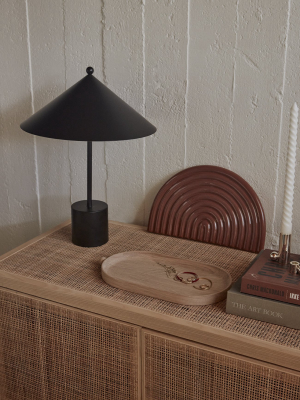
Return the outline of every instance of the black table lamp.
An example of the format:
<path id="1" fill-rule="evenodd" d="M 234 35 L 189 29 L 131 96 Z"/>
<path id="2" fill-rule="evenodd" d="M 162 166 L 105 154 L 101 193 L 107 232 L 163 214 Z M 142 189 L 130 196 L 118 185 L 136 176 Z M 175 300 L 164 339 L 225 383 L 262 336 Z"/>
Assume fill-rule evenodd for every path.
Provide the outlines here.
<path id="1" fill-rule="evenodd" d="M 89 247 L 101 246 L 108 241 L 108 207 L 106 203 L 98 200 L 92 200 L 92 141 L 114 141 L 134 139 L 145 137 L 154 133 L 156 128 L 92 75 L 94 71 L 92 67 L 87 67 L 87 75 L 51 102 L 22 123 L 20 127 L 27 132 L 39 136 L 57 139 L 76 141 L 87 141 L 87 200 L 79 201 L 72 204 L 72 242 L 78 246 Z"/>

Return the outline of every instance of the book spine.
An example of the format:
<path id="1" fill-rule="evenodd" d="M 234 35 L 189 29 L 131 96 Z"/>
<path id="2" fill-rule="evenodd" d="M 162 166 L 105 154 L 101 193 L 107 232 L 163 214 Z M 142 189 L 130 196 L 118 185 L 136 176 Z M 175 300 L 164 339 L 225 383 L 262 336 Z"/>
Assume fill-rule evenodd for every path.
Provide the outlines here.
<path id="1" fill-rule="evenodd" d="M 226 312 L 236 315 L 262 321 L 300 330 L 300 307 L 286 303 L 280 302 L 246 294 L 236 291 L 232 292 L 229 290 L 227 294 Z"/>
<path id="2" fill-rule="evenodd" d="M 259 282 L 261 281 L 247 279 L 247 278 L 243 276 L 241 286 L 241 292 L 252 295 L 271 299 L 293 304 L 300 305 L 300 291 L 298 288 L 292 289 L 278 285 L 267 282 Z"/>

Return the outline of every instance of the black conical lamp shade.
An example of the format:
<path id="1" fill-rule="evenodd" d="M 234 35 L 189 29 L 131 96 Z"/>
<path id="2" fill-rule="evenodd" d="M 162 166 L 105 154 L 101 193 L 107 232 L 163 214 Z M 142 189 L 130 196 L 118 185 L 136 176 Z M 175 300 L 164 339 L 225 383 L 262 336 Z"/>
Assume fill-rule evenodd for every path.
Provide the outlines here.
<path id="1" fill-rule="evenodd" d="M 79 81 L 20 125 L 23 130 L 34 135 L 50 138 L 74 141 L 87 141 L 87 200 L 72 204 L 72 240 L 74 244 L 85 247 L 93 247 L 102 245 L 108 241 L 108 207 L 106 203 L 96 200 L 92 200 L 92 141 L 116 141 L 142 138 L 155 133 L 156 128 L 149 122 L 92 75 L 94 71 L 92 67 L 88 67 L 86 71 L 88 75 Z"/>
<path id="2" fill-rule="evenodd" d="M 91 73 L 83 78 L 51 102 L 29 118 L 20 125 L 23 130 L 29 133 L 40 136 L 57 139 L 76 141 L 116 141 L 134 139 L 145 137 L 154 133 L 156 128 L 97 79 Z M 87 71 L 94 71 L 91 67 Z"/>

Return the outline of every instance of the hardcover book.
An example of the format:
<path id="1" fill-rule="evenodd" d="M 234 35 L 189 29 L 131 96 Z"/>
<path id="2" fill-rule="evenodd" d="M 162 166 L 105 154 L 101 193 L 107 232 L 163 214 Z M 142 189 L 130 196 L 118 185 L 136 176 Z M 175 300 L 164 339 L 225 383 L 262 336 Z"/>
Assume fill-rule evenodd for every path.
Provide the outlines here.
<path id="1" fill-rule="evenodd" d="M 296 305 L 251 295 L 240 292 L 241 283 L 242 277 L 235 283 L 234 283 L 227 293 L 226 312 L 232 314 L 253 319 L 262 321 L 300 330 L 300 307 Z"/>
<path id="2" fill-rule="evenodd" d="M 241 279 L 241 292 L 244 293 L 293 304 L 300 305 L 300 274 L 292 275 L 286 267 L 282 267 L 278 262 L 270 260 L 270 254 L 272 250 L 266 249 L 261 252 L 256 258 L 253 263 Z M 291 254 L 291 260 L 300 261 L 300 255 Z"/>

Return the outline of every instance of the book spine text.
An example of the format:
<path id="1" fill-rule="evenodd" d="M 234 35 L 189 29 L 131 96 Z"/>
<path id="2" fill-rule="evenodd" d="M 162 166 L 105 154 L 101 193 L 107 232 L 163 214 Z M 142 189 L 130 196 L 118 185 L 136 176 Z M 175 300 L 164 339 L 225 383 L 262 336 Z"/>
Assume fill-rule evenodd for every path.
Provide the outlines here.
<path id="1" fill-rule="evenodd" d="M 241 286 L 241 292 L 253 295 L 254 296 L 258 296 L 280 301 L 288 303 L 300 305 L 300 289 L 298 288 L 292 289 L 284 287 L 279 287 L 281 286 L 275 284 L 250 280 L 244 277 L 243 276 Z"/>
<path id="2" fill-rule="evenodd" d="M 295 329 L 300 329 L 300 309 L 296 306 L 267 299 L 236 292 L 231 292 L 229 291 L 227 296 L 226 309 L 228 313 L 253 319 L 271 323 Z"/>

